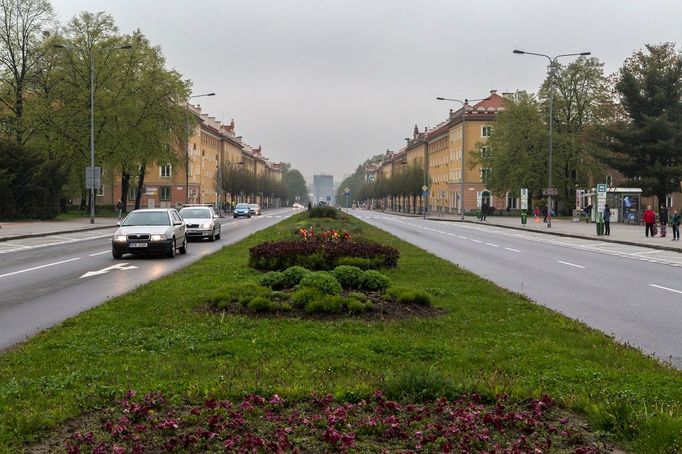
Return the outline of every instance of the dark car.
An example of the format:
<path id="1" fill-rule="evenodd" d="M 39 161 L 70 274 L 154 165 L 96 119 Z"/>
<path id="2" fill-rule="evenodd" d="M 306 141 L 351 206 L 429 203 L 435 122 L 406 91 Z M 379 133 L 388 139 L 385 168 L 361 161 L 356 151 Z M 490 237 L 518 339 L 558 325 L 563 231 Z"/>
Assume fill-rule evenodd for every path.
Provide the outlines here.
<path id="1" fill-rule="evenodd" d="M 236 218 L 241 217 L 245 217 L 250 218 L 251 216 L 251 212 L 247 203 L 238 203 L 235 207 L 233 213 L 233 217 Z"/>
<path id="2" fill-rule="evenodd" d="M 181 254 L 187 253 L 187 242 L 185 222 L 175 209 L 141 209 L 130 212 L 114 233 L 112 239 L 112 254 L 115 259 L 121 258 L 124 253 L 140 254 L 147 253 L 162 253 L 169 257 L 174 257 L 177 251 Z"/>

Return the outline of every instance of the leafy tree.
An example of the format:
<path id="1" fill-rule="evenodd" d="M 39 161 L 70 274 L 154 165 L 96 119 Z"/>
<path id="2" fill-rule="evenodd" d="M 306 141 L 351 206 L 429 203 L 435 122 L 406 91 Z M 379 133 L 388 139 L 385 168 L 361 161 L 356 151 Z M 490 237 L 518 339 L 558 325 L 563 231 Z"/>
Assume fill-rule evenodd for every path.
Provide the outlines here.
<path id="1" fill-rule="evenodd" d="M 300 171 L 296 169 L 291 169 L 288 163 L 282 174 L 282 183 L 286 189 L 289 198 L 289 202 L 292 203 L 297 200 L 302 204 L 307 204 L 309 198 L 307 186 L 304 178 Z"/>
<path id="2" fill-rule="evenodd" d="M 604 130 L 607 138 L 603 143 L 611 152 L 600 157 L 606 164 L 619 171 L 629 180 L 629 185 L 641 187 L 645 196 L 656 195 L 659 203 L 663 203 L 667 194 L 679 190 L 682 171 L 682 58 L 672 42 L 659 45 L 646 45 L 644 50 L 639 50 L 626 60 L 618 75 L 616 89 L 626 118 L 615 121 Z"/>

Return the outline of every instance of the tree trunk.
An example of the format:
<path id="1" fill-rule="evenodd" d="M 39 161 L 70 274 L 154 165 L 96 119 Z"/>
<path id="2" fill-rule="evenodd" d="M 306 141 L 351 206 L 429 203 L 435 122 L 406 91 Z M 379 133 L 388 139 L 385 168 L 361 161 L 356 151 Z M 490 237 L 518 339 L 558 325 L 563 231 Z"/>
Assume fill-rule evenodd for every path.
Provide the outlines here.
<path id="1" fill-rule="evenodd" d="M 122 173 L 121 180 L 121 192 L 120 199 L 123 203 L 123 213 L 127 213 L 127 196 L 129 188 L 131 175 L 127 170 Z"/>
<path id="2" fill-rule="evenodd" d="M 140 203 L 142 194 L 142 190 L 144 185 L 144 181 L 146 166 L 143 162 L 140 166 L 138 177 L 137 188 L 135 196 L 135 208 L 136 210 L 140 208 Z"/>

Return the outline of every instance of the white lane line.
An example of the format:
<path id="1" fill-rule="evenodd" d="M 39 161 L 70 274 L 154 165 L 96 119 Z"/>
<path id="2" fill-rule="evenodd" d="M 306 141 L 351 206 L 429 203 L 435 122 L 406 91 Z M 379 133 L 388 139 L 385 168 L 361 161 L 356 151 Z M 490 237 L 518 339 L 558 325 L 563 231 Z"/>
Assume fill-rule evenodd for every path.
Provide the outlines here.
<path id="1" fill-rule="evenodd" d="M 468 238 L 464 236 L 458 235 L 456 236 L 460 239 L 462 239 L 467 240 Z"/>
<path id="2" fill-rule="evenodd" d="M 445 232 L 438 230 L 437 233 L 441 234 L 445 234 Z"/>
<path id="3" fill-rule="evenodd" d="M 479 243 L 483 243 L 483 241 L 475 239 L 471 239 L 472 242 Z"/>
<path id="4" fill-rule="evenodd" d="M 514 249 L 506 247 L 503 249 L 510 251 L 519 253 L 522 251 Z"/>
<path id="5" fill-rule="evenodd" d="M 99 255 L 106 254 L 110 252 L 109 250 L 101 252 L 90 254 L 88 255 L 91 257 L 97 256 Z"/>
<path id="6" fill-rule="evenodd" d="M 27 269 L 17 271 L 0 275 L 0 279 L 1 278 L 14 275 L 19 274 L 26 272 L 44 268 L 61 264 L 70 262 L 75 261 L 80 259 L 80 257 L 76 257 L 71 259 L 39 266 Z"/>
<path id="7" fill-rule="evenodd" d="M 498 245 L 490 243 L 484 243 L 487 245 L 493 247 L 499 247 Z"/>
<path id="8" fill-rule="evenodd" d="M 452 237 L 456 237 L 457 235 L 451 233 L 447 233 L 447 235 Z"/>
<path id="9" fill-rule="evenodd" d="M 650 286 L 661 289 L 676 293 L 682 294 L 682 291 L 669 288 L 661 286 L 654 284 L 649 284 L 649 286 Z"/>
<path id="10" fill-rule="evenodd" d="M 557 260 L 557 263 L 559 263 L 574 267 L 583 269 L 586 267 L 584 266 L 583 266 L 575 264 L 568 262 Z"/>

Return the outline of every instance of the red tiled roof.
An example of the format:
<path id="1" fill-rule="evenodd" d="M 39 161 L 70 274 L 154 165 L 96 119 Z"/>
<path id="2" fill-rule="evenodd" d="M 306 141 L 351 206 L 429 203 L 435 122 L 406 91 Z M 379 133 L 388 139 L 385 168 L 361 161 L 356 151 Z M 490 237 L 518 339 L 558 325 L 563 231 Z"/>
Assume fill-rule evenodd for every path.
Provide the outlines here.
<path id="1" fill-rule="evenodd" d="M 484 108 L 486 109 L 491 107 L 494 108 L 505 107 L 505 98 L 497 94 L 496 90 L 492 90 L 490 96 L 480 101 L 473 106 L 474 109 L 480 108 Z"/>

